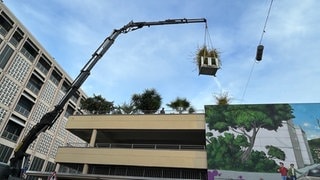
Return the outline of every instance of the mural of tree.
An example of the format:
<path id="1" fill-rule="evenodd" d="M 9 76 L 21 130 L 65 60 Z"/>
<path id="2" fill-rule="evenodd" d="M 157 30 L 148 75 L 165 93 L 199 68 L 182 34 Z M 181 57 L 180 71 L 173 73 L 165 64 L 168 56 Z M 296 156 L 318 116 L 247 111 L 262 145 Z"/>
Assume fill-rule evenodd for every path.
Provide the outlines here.
<path id="1" fill-rule="evenodd" d="M 249 143 L 249 146 L 244 148 L 244 150 L 241 156 L 241 162 L 244 162 L 248 160 L 252 151 L 257 134 L 261 128 L 263 128 L 271 131 L 272 130 L 276 131 L 280 127 L 282 127 L 282 121 L 286 121 L 294 118 L 293 111 L 292 107 L 288 104 L 263 104 L 259 105 L 227 105 L 209 106 L 205 106 L 205 112 L 206 110 L 205 118 L 209 129 L 219 131 L 220 133 L 225 131 L 230 130 L 246 137 Z"/>
<path id="2" fill-rule="evenodd" d="M 320 163 L 320 138 L 316 138 L 318 139 L 313 139 L 308 141 L 308 143 L 310 147 L 311 153 L 315 163 Z"/>
<path id="3" fill-rule="evenodd" d="M 263 151 L 257 151 L 253 150 L 250 156 L 247 161 L 243 162 L 241 160 L 241 156 L 243 152 L 242 148 L 249 146 L 249 143 L 244 135 L 239 135 L 235 136 L 233 133 L 226 133 L 222 136 L 214 137 L 209 133 L 206 135 L 211 138 L 208 140 L 207 149 L 208 165 L 208 169 L 215 169 L 234 170 L 239 171 L 262 172 L 276 172 L 276 169 L 278 166 L 274 160 L 269 158 Z"/>
<path id="4" fill-rule="evenodd" d="M 241 152 L 241 147 L 245 147 L 249 145 L 247 141 L 246 137 L 240 135 L 235 137 L 235 135 L 231 133 L 224 133 L 224 136 L 213 137 L 211 133 L 207 136 L 212 136 L 208 139 L 209 143 L 207 144 L 208 160 L 208 168 L 211 169 L 233 169 L 231 170 L 239 169 L 240 164 L 241 164 L 240 160 Z"/>
<path id="5" fill-rule="evenodd" d="M 268 151 L 268 155 L 270 158 L 274 158 L 279 159 L 283 161 L 285 160 L 286 156 L 285 154 L 281 149 L 271 145 L 267 145 L 269 146 L 266 146 L 266 148 Z"/>
<path id="6" fill-rule="evenodd" d="M 265 152 L 261 151 L 257 151 L 253 150 L 251 153 L 251 154 L 247 161 L 243 162 L 242 164 L 240 163 L 242 166 L 240 166 L 239 170 L 245 171 L 260 172 L 276 172 L 276 170 L 278 166 L 274 160 L 273 159 L 269 159 Z"/>

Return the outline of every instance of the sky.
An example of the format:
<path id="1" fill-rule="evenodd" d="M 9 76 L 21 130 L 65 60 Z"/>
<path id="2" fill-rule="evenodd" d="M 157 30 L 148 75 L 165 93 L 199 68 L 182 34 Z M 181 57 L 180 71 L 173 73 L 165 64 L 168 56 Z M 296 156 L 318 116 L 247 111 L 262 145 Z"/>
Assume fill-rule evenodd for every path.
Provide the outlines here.
<path id="1" fill-rule="evenodd" d="M 162 98 L 162 105 L 165 109 L 170 110 L 166 105 L 178 97 L 187 99 L 196 110 L 200 111 L 204 109 L 204 105 L 215 104 L 215 96 L 225 93 L 231 98 L 231 104 L 292 103 L 320 103 L 319 88 L 319 75 L 320 39 L 317 35 L 320 31 L 320 1 L 316 0 L 238 0 L 199 0 L 195 1 L 187 0 L 171 0 L 155 1 L 137 0 L 133 1 L 121 0 L 74 0 L 70 1 L 60 0 L 51 0 L 41 3 L 37 0 L 4 0 L 4 4 L 8 7 L 47 51 L 71 77 L 75 78 L 94 52 L 108 35 L 115 29 L 119 29 L 131 21 L 138 22 L 160 21 L 168 19 L 185 18 L 207 18 L 207 35 L 204 23 L 167 25 L 146 27 L 135 31 L 120 35 L 103 57 L 92 70 L 91 74 L 81 88 L 88 96 L 101 95 L 109 101 L 113 101 L 115 105 L 129 103 L 133 94 L 141 93 L 145 90 L 155 88 Z M 222 64 L 215 77 L 211 76 L 199 75 L 197 67 L 194 59 L 198 48 L 204 45 L 209 45 L 218 50 Z M 314 127 L 312 137 L 320 137 L 319 130 L 315 119 L 320 117 L 312 117 L 296 122 L 302 126 Z M 264 47 L 263 59 L 259 62 L 255 61 L 256 49 L 260 42 Z M 268 11 L 272 2 L 269 16 Z"/>

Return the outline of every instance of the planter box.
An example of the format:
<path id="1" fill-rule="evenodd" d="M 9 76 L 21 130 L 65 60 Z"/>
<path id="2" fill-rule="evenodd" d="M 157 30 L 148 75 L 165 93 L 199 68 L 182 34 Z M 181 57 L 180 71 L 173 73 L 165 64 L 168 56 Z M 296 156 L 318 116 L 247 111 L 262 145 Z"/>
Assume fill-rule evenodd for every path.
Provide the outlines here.
<path id="1" fill-rule="evenodd" d="M 206 75 L 211 75 L 215 76 L 217 71 L 220 67 L 219 64 L 219 60 L 217 58 L 209 57 L 205 57 L 201 56 L 199 64 L 199 74 Z"/>

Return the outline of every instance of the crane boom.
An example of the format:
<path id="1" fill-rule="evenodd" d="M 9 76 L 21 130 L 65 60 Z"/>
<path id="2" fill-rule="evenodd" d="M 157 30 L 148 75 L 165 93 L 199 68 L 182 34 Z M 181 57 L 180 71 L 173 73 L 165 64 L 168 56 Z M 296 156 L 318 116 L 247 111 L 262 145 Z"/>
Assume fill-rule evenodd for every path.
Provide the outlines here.
<path id="1" fill-rule="evenodd" d="M 198 23 L 206 23 L 206 18 L 194 19 L 183 19 L 168 19 L 163 21 L 147 22 L 130 22 L 121 28 L 113 30 L 110 36 L 108 36 L 98 48 L 92 55 L 92 56 L 82 69 L 79 74 L 76 78 L 71 85 L 69 89 L 52 111 L 45 114 L 40 120 L 41 121 L 32 127 L 32 128 L 19 144 L 15 147 L 14 156 L 10 159 L 10 163 L 11 175 L 14 177 L 20 177 L 20 170 L 26 151 L 29 146 L 38 136 L 41 133 L 52 127 L 52 126 L 63 112 L 65 106 L 69 100 L 76 92 L 84 82 L 90 74 L 90 71 L 108 50 L 114 42 L 118 35 L 139 29 L 146 26 L 166 25 L 173 24 Z"/>

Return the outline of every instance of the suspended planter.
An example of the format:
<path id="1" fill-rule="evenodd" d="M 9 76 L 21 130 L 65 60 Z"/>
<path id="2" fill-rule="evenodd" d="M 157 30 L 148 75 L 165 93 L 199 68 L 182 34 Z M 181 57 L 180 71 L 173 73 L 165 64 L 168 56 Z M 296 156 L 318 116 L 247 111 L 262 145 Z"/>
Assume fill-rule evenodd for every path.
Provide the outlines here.
<path id="1" fill-rule="evenodd" d="M 199 70 L 199 75 L 211 75 L 216 76 L 216 73 L 220 67 L 220 61 L 219 52 L 214 48 L 207 48 L 207 46 L 204 46 L 198 50 L 196 54 L 196 59 Z"/>

